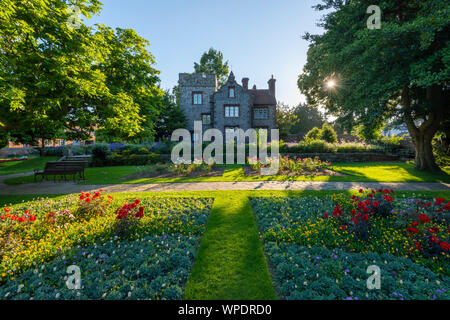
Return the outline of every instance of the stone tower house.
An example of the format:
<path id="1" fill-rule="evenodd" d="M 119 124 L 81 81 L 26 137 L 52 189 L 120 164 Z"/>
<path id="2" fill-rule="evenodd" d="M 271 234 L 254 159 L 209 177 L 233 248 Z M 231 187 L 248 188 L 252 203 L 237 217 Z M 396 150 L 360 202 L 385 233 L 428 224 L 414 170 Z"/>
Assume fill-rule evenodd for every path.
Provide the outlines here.
<path id="1" fill-rule="evenodd" d="M 231 72 L 226 83 L 222 87 L 218 88 L 216 75 L 212 74 L 196 74 L 179 73 L 180 108 L 186 116 L 187 122 L 187 129 L 193 133 L 194 127 L 194 121 L 202 121 L 204 131 L 210 128 L 216 128 L 222 131 L 225 137 L 226 131 L 238 128 L 245 130 L 252 128 L 264 128 L 269 130 L 276 128 L 276 116 L 275 118 L 277 100 L 275 94 L 275 84 L 276 80 L 272 77 L 268 82 L 268 89 L 257 89 L 255 85 L 252 89 L 248 88 L 249 78 L 242 78 L 242 85 L 236 82 L 233 72 Z"/>

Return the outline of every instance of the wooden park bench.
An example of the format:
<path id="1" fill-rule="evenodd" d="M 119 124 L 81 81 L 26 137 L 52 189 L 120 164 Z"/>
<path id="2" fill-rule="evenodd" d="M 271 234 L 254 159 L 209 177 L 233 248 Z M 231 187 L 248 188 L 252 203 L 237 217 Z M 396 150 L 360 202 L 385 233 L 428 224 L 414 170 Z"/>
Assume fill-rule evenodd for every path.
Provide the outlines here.
<path id="1" fill-rule="evenodd" d="M 48 176 L 54 176 L 54 182 L 56 182 L 56 177 L 59 176 L 64 177 L 64 180 L 67 181 L 67 175 L 72 175 L 75 182 L 77 174 L 81 179 L 85 180 L 84 170 L 88 167 L 88 162 L 84 161 L 60 161 L 56 162 L 47 162 L 44 170 L 42 171 L 34 170 L 34 178 L 37 182 L 37 176 L 42 176 L 42 180 L 48 180 Z"/>

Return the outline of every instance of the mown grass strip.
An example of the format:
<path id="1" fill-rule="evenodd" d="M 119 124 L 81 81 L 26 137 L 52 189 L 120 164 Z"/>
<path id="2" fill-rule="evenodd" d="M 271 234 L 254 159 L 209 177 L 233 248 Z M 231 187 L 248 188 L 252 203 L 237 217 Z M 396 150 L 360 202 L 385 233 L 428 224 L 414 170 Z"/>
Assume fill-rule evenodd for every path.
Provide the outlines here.
<path id="1" fill-rule="evenodd" d="M 272 283 L 258 234 L 247 193 L 243 191 L 241 195 L 235 193 L 231 194 L 225 193 L 216 197 L 206 230 L 202 240 L 195 264 L 185 290 L 185 299 L 202 300 L 216 299 L 225 300 L 234 299 L 238 300 L 259 299 L 277 299 Z"/>

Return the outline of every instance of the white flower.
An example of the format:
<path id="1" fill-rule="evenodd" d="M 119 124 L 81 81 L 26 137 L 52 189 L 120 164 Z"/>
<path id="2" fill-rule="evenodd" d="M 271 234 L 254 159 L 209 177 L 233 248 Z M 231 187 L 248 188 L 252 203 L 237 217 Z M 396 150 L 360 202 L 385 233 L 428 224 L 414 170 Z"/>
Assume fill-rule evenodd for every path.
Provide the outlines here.
<path id="1" fill-rule="evenodd" d="M 60 293 L 57 293 L 55 296 L 56 299 L 59 299 L 60 295 Z"/>

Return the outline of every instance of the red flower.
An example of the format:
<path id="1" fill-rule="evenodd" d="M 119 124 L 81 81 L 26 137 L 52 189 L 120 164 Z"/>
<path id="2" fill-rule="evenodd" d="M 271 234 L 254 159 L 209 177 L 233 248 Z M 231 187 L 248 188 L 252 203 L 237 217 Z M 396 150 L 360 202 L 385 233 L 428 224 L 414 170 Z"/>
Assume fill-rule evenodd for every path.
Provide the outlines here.
<path id="1" fill-rule="evenodd" d="M 370 200 L 366 200 L 365 202 L 365 206 L 366 204 L 367 206 L 371 204 L 371 201 Z"/>
<path id="2" fill-rule="evenodd" d="M 437 227 L 432 227 L 434 228 L 430 228 L 427 230 L 431 233 L 435 233 L 439 232 L 439 228 Z"/>
<path id="3" fill-rule="evenodd" d="M 413 227 L 409 228 L 407 228 L 406 231 L 410 233 L 416 234 L 418 233 L 418 229 L 417 229 Z"/>
<path id="4" fill-rule="evenodd" d="M 438 197 L 435 199 L 435 201 L 434 205 L 440 205 L 445 202 L 445 199 Z"/>
<path id="5" fill-rule="evenodd" d="M 92 200 L 90 198 L 86 198 L 85 202 L 88 203 Z"/>
<path id="6" fill-rule="evenodd" d="M 352 222 L 355 224 L 359 223 L 358 222 L 358 219 L 354 218 L 352 218 Z"/>
<path id="7" fill-rule="evenodd" d="M 428 208 L 429 207 L 431 206 L 431 202 L 429 202 L 425 204 Z"/>
<path id="8" fill-rule="evenodd" d="M 384 191 L 382 189 L 378 189 L 378 193 L 379 191 L 380 193 Z"/>
<path id="9" fill-rule="evenodd" d="M 431 238 L 431 241 L 436 244 L 438 244 L 440 241 L 440 239 L 434 236 Z"/>
<path id="10" fill-rule="evenodd" d="M 421 244 L 420 243 L 416 241 L 415 243 L 414 241 L 415 246 L 417 250 L 421 250 Z"/>
<path id="11" fill-rule="evenodd" d="M 31 222 L 34 222 L 36 220 L 36 216 L 34 215 L 31 216 L 27 219 Z"/>
<path id="12" fill-rule="evenodd" d="M 363 220 L 366 221 L 368 220 L 369 216 L 366 214 L 365 213 L 362 217 Z"/>
<path id="13" fill-rule="evenodd" d="M 21 223 L 25 221 L 25 218 L 23 217 L 19 217 L 18 220 L 19 223 Z"/>
<path id="14" fill-rule="evenodd" d="M 377 201 L 373 201 L 373 203 L 372 203 L 374 207 L 379 207 L 379 202 Z"/>
<path id="15" fill-rule="evenodd" d="M 411 225 L 413 227 L 415 227 L 419 225 L 419 222 L 412 222 Z"/>
<path id="16" fill-rule="evenodd" d="M 343 225 L 341 225 L 339 226 L 341 230 L 346 230 L 347 226 Z"/>
<path id="17" fill-rule="evenodd" d="M 450 210 L 450 202 L 448 202 L 443 208 L 443 210 Z"/>
<path id="18" fill-rule="evenodd" d="M 430 220 L 431 219 L 427 216 L 423 214 L 419 214 L 419 218 L 424 224 L 429 222 Z"/>
<path id="19" fill-rule="evenodd" d="M 387 193 L 388 195 L 389 191 L 388 189 L 384 189 L 383 191 L 386 195 Z"/>
<path id="20" fill-rule="evenodd" d="M 325 211 L 324 216 L 324 218 L 327 219 L 328 217 L 328 215 Z"/>
<path id="21" fill-rule="evenodd" d="M 446 251 L 450 250 L 450 244 L 447 242 L 444 241 L 440 243 L 441 248 Z"/>
<path id="22" fill-rule="evenodd" d="M 10 209 L 6 207 L 4 209 L 5 212 L 9 213 L 10 211 Z"/>
<path id="23" fill-rule="evenodd" d="M 359 189 L 359 193 L 363 193 L 363 189 Z"/>

